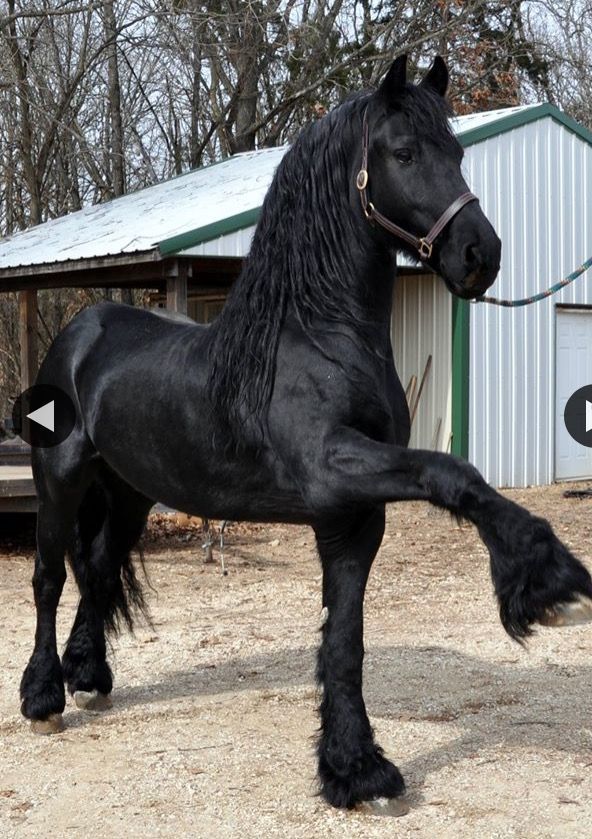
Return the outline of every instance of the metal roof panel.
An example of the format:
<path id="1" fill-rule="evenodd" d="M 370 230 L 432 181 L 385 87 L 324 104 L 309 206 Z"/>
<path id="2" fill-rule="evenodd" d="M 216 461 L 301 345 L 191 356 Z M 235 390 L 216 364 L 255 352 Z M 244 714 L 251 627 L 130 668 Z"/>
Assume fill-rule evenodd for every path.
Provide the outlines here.
<path id="1" fill-rule="evenodd" d="M 260 207 L 270 184 L 276 167 L 286 148 L 275 148 L 239 154 L 212 166 L 204 167 L 155 185 L 104 203 L 87 207 L 0 240 L 0 269 L 98 257 L 156 249 L 160 241 L 181 236 L 188 231 L 216 224 L 228 217 Z"/>

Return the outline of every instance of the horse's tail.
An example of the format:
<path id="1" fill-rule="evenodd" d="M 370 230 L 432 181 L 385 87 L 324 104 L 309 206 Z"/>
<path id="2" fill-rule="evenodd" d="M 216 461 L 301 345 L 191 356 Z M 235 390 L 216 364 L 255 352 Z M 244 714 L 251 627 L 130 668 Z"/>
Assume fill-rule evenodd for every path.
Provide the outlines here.
<path id="1" fill-rule="evenodd" d="M 141 536 L 151 503 L 126 484 L 110 470 L 103 468 L 99 477 L 91 483 L 78 510 L 73 544 L 69 553 L 70 561 L 81 595 L 102 618 L 106 630 L 115 634 L 119 632 L 122 621 L 132 631 L 135 617 L 139 612 L 150 622 L 143 586 L 138 578 L 131 554 Z M 147 577 L 141 549 L 137 553 L 145 579 Z"/>

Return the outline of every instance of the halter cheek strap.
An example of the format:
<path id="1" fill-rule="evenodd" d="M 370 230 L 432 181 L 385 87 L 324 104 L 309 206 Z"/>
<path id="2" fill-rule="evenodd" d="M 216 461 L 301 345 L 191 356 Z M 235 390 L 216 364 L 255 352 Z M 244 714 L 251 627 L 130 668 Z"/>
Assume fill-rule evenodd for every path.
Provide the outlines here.
<path id="1" fill-rule="evenodd" d="M 466 204 L 478 200 L 474 194 L 467 192 L 460 195 L 442 214 L 426 235 L 422 237 L 417 237 L 393 222 L 377 210 L 368 197 L 368 160 L 369 132 L 366 111 L 363 113 L 362 161 L 361 167 L 356 177 L 356 186 L 360 195 L 361 203 L 364 214 L 369 221 L 377 223 L 392 234 L 403 240 L 417 250 L 421 258 L 425 260 L 431 258 L 433 247 L 433 243 L 448 224 Z"/>

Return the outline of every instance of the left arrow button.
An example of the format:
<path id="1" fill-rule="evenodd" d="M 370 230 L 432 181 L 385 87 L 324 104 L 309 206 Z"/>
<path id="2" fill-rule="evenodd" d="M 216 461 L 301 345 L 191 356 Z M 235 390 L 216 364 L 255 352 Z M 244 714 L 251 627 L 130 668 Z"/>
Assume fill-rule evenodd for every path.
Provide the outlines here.
<path id="1" fill-rule="evenodd" d="M 76 422 L 76 411 L 72 400 L 64 391 L 52 385 L 42 384 L 37 384 L 20 394 L 13 407 L 12 415 L 14 432 L 33 447 L 47 448 L 59 445 L 71 434 Z"/>
<path id="2" fill-rule="evenodd" d="M 32 412 L 26 415 L 27 418 L 53 432 L 55 431 L 55 417 L 54 412 L 55 402 L 53 400 Z"/>

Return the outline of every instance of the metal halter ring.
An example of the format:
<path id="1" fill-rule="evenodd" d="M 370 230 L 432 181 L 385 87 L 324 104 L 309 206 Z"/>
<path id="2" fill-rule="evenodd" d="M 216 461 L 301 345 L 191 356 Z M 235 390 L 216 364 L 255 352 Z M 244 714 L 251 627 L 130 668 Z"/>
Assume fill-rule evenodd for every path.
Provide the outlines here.
<path id="1" fill-rule="evenodd" d="M 368 173 L 366 169 L 361 169 L 358 173 L 356 179 L 356 184 L 357 188 L 361 191 L 365 189 L 368 183 Z"/>
<path id="2" fill-rule="evenodd" d="M 364 208 L 363 206 L 363 210 L 364 214 L 368 220 L 372 220 L 375 212 L 375 208 L 372 202 L 368 202 Z"/>
<path id="3" fill-rule="evenodd" d="M 419 255 L 422 259 L 428 259 L 432 256 L 433 244 L 428 242 L 423 238 L 419 240 L 419 245 L 418 249 Z"/>

